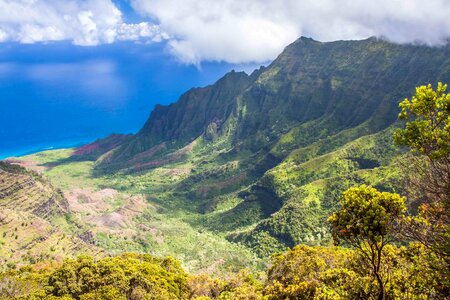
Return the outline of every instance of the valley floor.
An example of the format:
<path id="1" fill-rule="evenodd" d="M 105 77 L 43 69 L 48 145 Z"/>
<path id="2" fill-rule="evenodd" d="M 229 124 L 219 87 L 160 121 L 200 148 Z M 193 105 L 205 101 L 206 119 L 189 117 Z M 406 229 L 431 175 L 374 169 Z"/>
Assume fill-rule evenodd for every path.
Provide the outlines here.
<path id="1" fill-rule="evenodd" d="M 94 162 L 88 161 L 67 161 L 72 153 L 72 148 L 42 152 L 18 158 L 14 162 L 41 173 L 57 188 L 61 189 L 69 204 L 69 215 L 65 217 L 72 220 L 92 233 L 95 246 L 111 254 L 118 254 L 124 252 L 139 252 L 148 253 L 158 256 L 171 256 L 180 260 L 187 271 L 192 272 L 215 274 L 247 268 L 258 270 L 265 266 L 264 261 L 257 257 L 249 250 L 243 246 L 227 241 L 224 235 L 206 230 L 202 223 L 209 215 L 199 213 L 184 200 L 176 197 L 172 193 L 168 193 L 165 188 L 182 179 L 184 174 L 189 171 L 189 166 L 184 165 L 173 168 L 157 168 L 140 175 L 118 175 L 94 177 L 92 173 Z M 231 198 L 211 214 L 216 214 L 231 208 L 237 204 Z M 62 222 L 59 227 L 69 235 L 73 233 L 73 229 Z"/>

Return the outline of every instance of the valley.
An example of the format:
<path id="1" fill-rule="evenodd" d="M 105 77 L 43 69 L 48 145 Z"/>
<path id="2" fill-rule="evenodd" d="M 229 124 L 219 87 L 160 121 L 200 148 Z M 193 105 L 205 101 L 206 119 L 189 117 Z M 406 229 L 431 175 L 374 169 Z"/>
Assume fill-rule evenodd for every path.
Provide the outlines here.
<path id="1" fill-rule="evenodd" d="M 93 162 L 74 162 L 58 165 L 58 161 L 70 158 L 73 149 L 43 152 L 12 161 L 26 166 L 31 169 L 39 170 L 57 187 L 61 189 L 67 202 L 69 218 L 75 222 L 83 225 L 85 230 L 93 237 L 95 246 L 110 254 L 118 254 L 124 252 L 140 252 L 149 253 L 159 256 L 172 256 L 181 260 L 185 268 L 190 271 L 213 273 L 225 272 L 227 270 L 238 270 L 246 266 L 262 268 L 261 260 L 256 258 L 249 250 L 229 242 L 221 237 L 199 228 L 194 228 L 192 223 L 198 222 L 200 215 L 193 210 L 184 208 L 180 200 L 172 196 L 166 191 L 171 184 L 175 184 L 181 180 L 179 169 L 158 169 L 140 176 L 109 176 L 94 178 L 92 174 Z M 71 228 L 65 228 L 68 235 L 74 234 Z"/>
<path id="2" fill-rule="evenodd" d="M 343 272 L 353 280 L 360 275 L 364 293 L 373 295 L 370 275 L 345 269 L 349 260 L 353 266 L 359 263 L 354 251 L 333 247 L 337 237 L 329 221 L 329 216 L 342 208 L 342 195 L 346 190 L 359 186 L 373 194 L 372 187 L 387 195 L 407 195 L 410 187 L 406 183 L 404 167 L 410 158 L 409 150 L 396 144 L 393 137 L 403 125 L 398 119 L 400 102 L 414 93 L 416 86 L 450 81 L 450 46 L 430 47 L 424 45 L 396 44 L 376 38 L 354 41 L 321 42 L 303 36 L 286 48 L 269 66 L 259 68 L 250 74 L 232 71 L 211 85 L 186 91 L 177 102 L 165 106 L 157 105 L 140 131 L 132 135 L 115 134 L 78 148 L 45 151 L 21 157 L 10 158 L 0 164 L 0 255 L 3 259 L 2 270 L 12 272 L 30 265 L 60 265 L 64 259 L 86 254 L 102 262 L 114 260 L 156 264 L 159 269 L 169 255 L 181 263 L 182 270 L 194 275 L 191 287 L 209 276 L 226 279 L 235 288 L 248 283 L 260 295 L 265 281 L 265 294 L 279 295 L 269 299 L 283 299 L 283 293 L 307 293 L 302 282 L 293 292 L 278 285 L 285 278 L 277 268 L 295 271 L 289 259 L 317 259 L 322 281 L 332 285 L 337 281 L 324 265 L 331 264 L 330 272 Z M 392 263 L 412 269 L 416 266 L 409 256 L 402 256 L 404 249 L 392 247 L 392 255 L 401 262 Z M 269 270 L 257 280 L 250 275 Z M 100 270 L 90 259 L 87 265 Z M 398 283 L 406 280 L 397 272 Z M 85 263 L 82 256 L 73 265 Z M 217 284 L 202 282 L 201 287 Z"/>

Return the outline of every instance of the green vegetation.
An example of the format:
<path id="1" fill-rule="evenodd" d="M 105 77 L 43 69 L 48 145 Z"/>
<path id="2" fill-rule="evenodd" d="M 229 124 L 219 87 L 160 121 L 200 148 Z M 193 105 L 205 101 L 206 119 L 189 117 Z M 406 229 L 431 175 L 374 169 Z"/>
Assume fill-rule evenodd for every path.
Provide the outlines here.
<path id="1" fill-rule="evenodd" d="M 397 131 L 395 138 L 397 143 L 410 147 L 412 153 L 405 167 L 405 173 L 409 174 L 406 179 L 409 188 L 406 193 L 413 199 L 411 206 L 417 208 L 418 214 L 407 217 L 404 223 L 404 228 L 407 237 L 418 240 L 440 258 L 439 267 L 443 269 L 441 281 L 450 294 L 450 277 L 450 94 L 445 94 L 447 86 L 439 82 L 436 91 L 430 85 L 418 87 L 415 94 L 411 100 L 406 99 L 400 104 L 402 111 L 398 117 L 407 121 L 405 129 Z"/>
<path id="2" fill-rule="evenodd" d="M 74 260 L 66 260 L 58 267 L 40 271 L 30 268 L 24 268 L 19 271 L 6 273 L 1 277 L 0 286 L 0 297 L 12 298 L 25 296 L 29 299 L 154 299 L 187 299 L 187 286 L 186 275 L 179 263 L 171 258 L 158 259 L 148 255 L 124 254 L 113 258 L 106 258 L 96 261 L 88 256 L 81 256 Z"/>
<path id="3" fill-rule="evenodd" d="M 102 299 L 106 300 L 121 299 L 266 299 L 373 299 L 379 295 L 371 273 L 364 265 L 365 258 L 355 251 L 343 248 L 299 245 L 290 250 L 273 256 L 270 269 L 263 273 L 253 274 L 246 270 L 225 276 L 215 277 L 205 274 L 191 275 L 184 272 L 179 263 L 171 258 L 156 258 L 147 254 L 127 254 L 95 260 L 87 256 L 81 256 L 76 259 L 69 259 L 58 265 L 39 265 L 23 267 L 19 270 L 5 272 L 0 274 L 0 299 Z M 385 288 L 384 299 L 446 299 L 445 290 L 440 290 L 440 283 L 433 265 L 439 261 L 423 247 L 417 244 L 412 244 L 406 247 L 397 247 L 388 245 L 383 253 L 383 270 L 390 279 Z"/>
<path id="4" fill-rule="evenodd" d="M 189 169 L 189 165 L 178 164 L 172 168 L 157 168 L 145 173 L 129 175 L 120 174 L 96 177 L 92 174 L 93 161 L 68 161 L 72 152 L 65 150 L 55 150 L 29 156 L 20 159 L 28 162 L 31 168 L 40 169 L 51 182 L 62 190 L 68 202 L 69 213 L 55 215 L 51 223 L 67 233 L 68 237 L 76 233 L 92 242 L 100 250 L 116 255 L 126 251 L 150 253 L 160 256 L 173 256 L 180 260 L 188 271 L 216 273 L 224 273 L 246 267 L 256 270 L 263 267 L 264 262 L 245 248 L 227 241 L 224 237 L 210 232 L 197 225 L 203 221 L 205 216 L 190 207 L 169 189 L 182 181 Z M 88 234 L 84 233 L 88 229 Z"/>
<path id="5" fill-rule="evenodd" d="M 344 192 L 341 202 L 342 204 L 341 208 L 330 216 L 329 221 L 332 226 L 333 237 L 337 241 L 342 240 L 359 250 L 365 262 L 370 268 L 377 281 L 379 290 L 378 299 L 381 300 L 385 298 L 385 287 L 388 283 L 388 275 L 383 273 L 383 269 L 385 262 L 382 260 L 385 255 L 386 247 L 389 243 L 396 225 L 406 209 L 404 204 L 405 200 L 397 194 L 393 194 L 385 192 L 380 192 L 373 188 L 362 186 L 357 188 L 351 188 Z"/>
<path id="6" fill-rule="evenodd" d="M 408 146 L 413 150 L 434 160 L 445 158 L 449 156 L 450 152 L 450 94 L 445 94 L 447 86 L 439 82 L 436 91 L 432 88 L 431 84 L 427 86 L 423 86 L 416 88 L 416 93 L 411 100 L 406 99 L 399 104 L 402 110 L 399 116 L 401 120 L 412 120 L 407 123 L 405 129 L 397 131 L 395 137 L 397 143 Z"/>
<path id="7" fill-rule="evenodd" d="M 360 253 L 343 248 L 312 247 L 303 245 L 299 245 L 288 251 L 274 257 L 274 262 L 268 273 L 268 278 L 265 289 L 265 294 L 268 299 L 376 299 L 379 295 L 377 284 L 373 280 L 371 270 L 365 267 L 365 258 Z M 425 248 L 412 244 L 410 246 L 398 248 L 388 245 L 384 251 L 382 268 L 389 280 L 386 286 L 386 292 L 383 299 L 430 299 L 443 297 L 436 288 L 438 279 L 436 276 Z"/>
<path id="8" fill-rule="evenodd" d="M 149 120 L 137 135 L 112 136 L 77 149 L 46 151 L 0 164 L 0 255 L 1 259 L 0 294 L 4 298 L 47 299 L 402 299 L 444 299 L 449 295 L 450 219 L 449 96 L 444 85 L 419 87 L 412 99 L 401 102 L 400 119 L 408 122 L 403 130 L 396 120 L 398 100 L 411 92 L 415 84 L 450 79 L 449 47 L 433 48 L 424 46 L 396 45 L 372 38 L 362 41 L 323 43 L 301 38 L 287 48 L 269 67 L 260 69 L 251 74 L 232 72 L 211 86 L 189 90 L 173 105 L 156 107 Z"/>

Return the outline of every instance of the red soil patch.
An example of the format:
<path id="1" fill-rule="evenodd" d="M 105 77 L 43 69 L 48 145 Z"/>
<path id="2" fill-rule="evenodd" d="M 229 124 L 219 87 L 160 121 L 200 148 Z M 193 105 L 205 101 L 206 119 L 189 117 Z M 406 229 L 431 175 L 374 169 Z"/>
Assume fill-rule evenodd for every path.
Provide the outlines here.
<path id="1" fill-rule="evenodd" d="M 113 134 L 105 138 L 83 146 L 76 149 L 73 153 L 74 156 L 81 156 L 95 154 L 99 154 L 107 152 L 117 147 L 129 139 L 129 135 Z"/>
<path id="2" fill-rule="evenodd" d="M 13 158 L 9 158 L 5 160 L 5 161 L 12 164 L 18 165 L 27 169 L 28 169 L 41 173 L 46 170 L 48 169 L 48 167 L 40 165 L 38 162 L 30 160 L 22 160 Z"/>

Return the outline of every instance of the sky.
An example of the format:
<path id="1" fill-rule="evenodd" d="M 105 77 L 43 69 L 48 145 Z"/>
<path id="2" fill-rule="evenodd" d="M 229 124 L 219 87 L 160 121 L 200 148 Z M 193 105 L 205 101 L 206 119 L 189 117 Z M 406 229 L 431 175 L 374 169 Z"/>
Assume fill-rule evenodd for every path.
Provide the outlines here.
<path id="1" fill-rule="evenodd" d="M 65 0 L 0 0 L 0 41 L 13 41 L 25 44 L 42 42 L 69 41 L 75 45 L 90 46 L 115 43 L 122 41 L 138 41 L 144 43 L 163 43 L 171 54 L 184 63 L 198 64 L 204 61 L 223 61 L 231 63 L 256 62 L 263 62 L 274 58 L 286 45 L 302 35 L 325 41 L 343 39 L 359 39 L 371 36 L 381 36 L 396 42 L 421 42 L 429 44 L 441 44 L 450 36 L 450 0 L 444 0 L 266 0 Z"/>
<path id="2" fill-rule="evenodd" d="M 302 35 L 322 41 L 357 39 L 378 36 L 397 43 L 421 43 L 438 46 L 447 42 L 450 36 L 450 0 L 225 0 L 0 0 L 0 158 L 53 147 L 64 147 L 87 142 L 114 132 L 133 133 L 141 127 L 156 103 L 167 104 L 173 102 L 188 88 L 210 84 L 232 69 L 250 72 L 261 65 L 267 65 L 289 44 Z"/>

